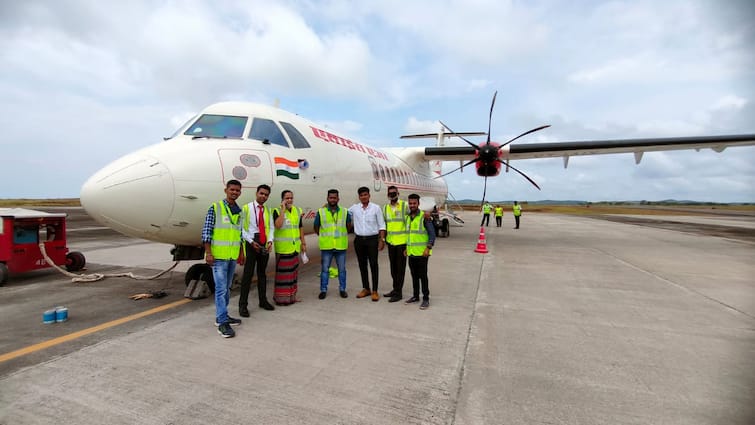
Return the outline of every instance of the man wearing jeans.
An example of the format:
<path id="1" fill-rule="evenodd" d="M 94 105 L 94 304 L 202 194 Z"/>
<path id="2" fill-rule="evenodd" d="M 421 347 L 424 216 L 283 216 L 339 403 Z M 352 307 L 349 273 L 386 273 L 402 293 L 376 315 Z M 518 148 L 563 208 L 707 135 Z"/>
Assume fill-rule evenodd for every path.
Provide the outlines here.
<path id="1" fill-rule="evenodd" d="M 235 337 L 235 333 L 231 326 L 240 324 L 241 320 L 228 316 L 228 307 L 230 296 L 230 290 L 233 279 L 236 263 L 244 264 L 245 258 L 241 246 L 242 241 L 241 232 L 241 207 L 235 202 L 241 193 L 241 183 L 237 180 L 229 180 L 226 184 L 225 192 L 226 198 L 211 205 L 207 213 L 202 232 L 202 240 L 206 254 L 206 263 L 212 267 L 215 286 L 216 325 L 220 334 L 225 338 Z"/>
<path id="2" fill-rule="evenodd" d="M 338 270 L 339 288 L 339 293 L 342 298 L 347 298 L 346 285 L 346 252 L 348 245 L 348 233 L 352 227 L 351 215 L 348 210 L 339 206 L 339 191 L 331 188 L 327 193 L 327 205 L 319 210 L 315 216 L 314 229 L 318 236 L 318 241 L 321 252 L 321 258 L 320 293 L 318 297 L 321 301 L 326 298 L 329 276 L 329 270 L 331 262 L 335 258 Z"/>

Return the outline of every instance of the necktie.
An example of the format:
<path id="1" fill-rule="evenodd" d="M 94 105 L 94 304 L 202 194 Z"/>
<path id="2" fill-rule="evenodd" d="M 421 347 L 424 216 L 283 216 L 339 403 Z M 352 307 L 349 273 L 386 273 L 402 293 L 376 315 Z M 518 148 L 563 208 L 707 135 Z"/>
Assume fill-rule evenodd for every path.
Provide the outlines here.
<path id="1" fill-rule="evenodd" d="M 258 206 L 258 219 L 257 221 L 259 233 L 260 244 L 265 244 L 266 242 L 266 232 L 264 220 L 264 215 L 263 213 L 264 209 L 262 206 Z"/>

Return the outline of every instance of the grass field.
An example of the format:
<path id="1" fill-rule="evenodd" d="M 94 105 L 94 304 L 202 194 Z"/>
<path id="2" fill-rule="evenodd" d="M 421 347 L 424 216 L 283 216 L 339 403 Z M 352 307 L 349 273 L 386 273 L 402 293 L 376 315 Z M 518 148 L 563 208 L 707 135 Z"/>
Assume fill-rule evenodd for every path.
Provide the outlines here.
<path id="1" fill-rule="evenodd" d="M 59 199 L 0 199 L 0 207 L 7 208 L 20 208 L 31 207 L 48 206 L 75 207 L 81 205 L 78 198 L 63 198 Z"/>
<path id="2" fill-rule="evenodd" d="M 725 211 L 748 213 L 755 213 L 755 205 L 681 205 L 677 204 L 661 205 L 617 205 L 601 204 L 579 205 L 549 205 L 535 204 L 529 205 L 523 202 L 522 211 L 528 213 L 550 213 L 576 215 L 630 214 L 645 215 L 702 215 Z M 464 206 L 465 211 L 480 211 L 478 206 Z M 511 205 L 504 205 L 504 215 L 512 214 Z"/>

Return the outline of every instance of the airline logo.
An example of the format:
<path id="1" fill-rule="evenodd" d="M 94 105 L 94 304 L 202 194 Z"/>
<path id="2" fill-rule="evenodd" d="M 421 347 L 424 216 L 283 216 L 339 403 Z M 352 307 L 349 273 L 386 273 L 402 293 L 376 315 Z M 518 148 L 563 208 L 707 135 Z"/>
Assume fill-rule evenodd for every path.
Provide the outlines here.
<path id="1" fill-rule="evenodd" d="M 276 176 L 283 176 L 294 180 L 299 179 L 299 166 L 298 161 L 294 160 L 290 160 L 283 157 L 274 157 L 274 159 L 276 170 Z"/>

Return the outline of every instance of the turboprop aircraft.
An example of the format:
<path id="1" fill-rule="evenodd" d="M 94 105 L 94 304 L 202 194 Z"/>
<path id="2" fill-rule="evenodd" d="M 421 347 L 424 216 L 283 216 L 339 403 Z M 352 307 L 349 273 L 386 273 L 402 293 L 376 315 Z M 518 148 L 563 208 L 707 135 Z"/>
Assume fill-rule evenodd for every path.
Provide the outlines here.
<path id="1" fill-rule="evenodd" d="M 357 187 L 370 186 L 374 202 L 383 203 L 387 186 L 396 185 L 403 195 L 418 193 L 421 197 L 421 208 L 426 211 L 444 204 L 449 191 L 441 173 L 441 162 L 447 160 L 469 161 L 463 165 L 475 164 L 477 174 L 485 178 L 497 175 L 503 166 L 524 174 L 509 164 L 510 160 L 549 157 L 563 157 L 566 165 L 570 156 L 628 152 L 634 153 L 637 163 L 645 151 L 711 148 L 721 152 L 726 146 L 755 145 L 755 134 L 723 136 L 631 140 L 512 144 L 513 139 L 503 144 L 492 142 L 488 133 L 452 133 L 444 126 L 437 134 L 412 137 L 437 137 L 436 147 L 375 148 L 358 142 L 323 126 L 273 106 L 238 102 L 225 102 L 211 105 L 178 129 L 173 136 L 118 159 L 95 173 L 82 187 L 80 200 L 87 213 L 100 223 L 126 235 L 174 245 L 174 260 L 202 260 L 201 233 L 206 212 L 211 203 L 222 198 L 226 180 L 235 179 L 242 183 L 241 203 L 253 201 L 256 187 L 264 182 L 273 188 L 268 204 L 276 206 L 282 189 L 293 190 L 296 205 L 303 209 L 305 231 L 311 232 L 316 211 L 325 203 L 327 190 L 334 187 L 340 191 L 342 206 L 357 202 Z M 470 146 L 444 146 L 447 137 L 462 137 Z M 478 135 L 488 135 L 487 141 L 476 146 L 465 138 Z"/>

